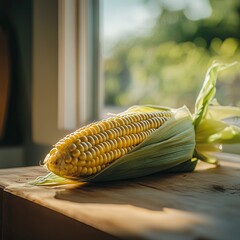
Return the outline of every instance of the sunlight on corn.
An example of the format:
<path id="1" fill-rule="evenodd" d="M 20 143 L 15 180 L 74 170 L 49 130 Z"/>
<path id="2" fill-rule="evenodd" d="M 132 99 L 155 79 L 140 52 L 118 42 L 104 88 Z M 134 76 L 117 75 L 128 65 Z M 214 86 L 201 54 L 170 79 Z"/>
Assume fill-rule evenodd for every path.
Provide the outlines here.
<path id="1" fill-rule="evenodd" d="M 112 117 L 108 119 L 91 124 L 78 130 L 59 141 L 47 156 L 44 162 L 49 170 L 60 176 L 69 177 L 80 177 L 89 176 L 97 173 L 106 168 L 106 167 L 117 159 L 127 154 L 135 147 L 141 143 L 169 119 L 173 116 L 173 113 L 169 111 L 164 112 L 137 113 L 132 113 L 121 116 Z"/>
<path id="2" fill-rule="evenodd" d="M 206 75 L 205 81 L 195 104 L 195 113 L 192 115 L 186 106 L 176 109 L 166 107 L 146 105 L 147 106 L 133 106 L 124 112 L 104 120 L 93 123 L 79 129 L 65 137 L 55 144 L 53 148 L 44 160 L 44 165 L 50 172 L 47 176 L 38 178 L 31 184 L 40 185 L 59 184 L 72 183 L 71 179 L 81 181 L 109 181 L 133 178 L 144 176 L 163 171 L 172 172 L 182 172 L 193 171 L 199 159 L 211 163 L 217 163 L 217 158 L 213 157 L 212 153 L 221 151 L 221 145 L 225 143 L 229 144 L 236 143 L 240 143 L 240 130 L 239 126 L 240 112 L 239 108 L 224 106 L 220 106 L 214 98 L 216 90 L 216 85 L 217 75 L 219 71 L 231 66 L 234 64 L 227 65 L 218 63 L 214 63 L 209 69 Z"/>

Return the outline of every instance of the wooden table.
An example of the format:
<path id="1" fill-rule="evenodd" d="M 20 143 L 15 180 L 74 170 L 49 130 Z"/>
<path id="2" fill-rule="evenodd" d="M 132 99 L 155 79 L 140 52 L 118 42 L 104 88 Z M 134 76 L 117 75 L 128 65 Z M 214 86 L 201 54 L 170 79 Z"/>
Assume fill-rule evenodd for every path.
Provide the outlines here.
<path id="1" fill-rule="evenodd" d="M 117 239 L 192 239 L 196 240 L 229 239 L 240 240 L 240 163 L 235 162 L 221 161 L 221 166 L 215 166 L 202 163 L 198 164 L 196 171 L 191 173 L 169 174 L 158 174 L 129 181 L 99 184 L 83 184 L 52 187 L 38 187 L 27 184 L 29 181 L 40 175 L 45 175 L 45 169 L 38 167 L 29 167 L 0 170 L 0 190 L 1 204 L 0 208 L 2 219 L 1 235 L 6 239 Z M 238 156 L 231 159 L 238 161 Z"/>

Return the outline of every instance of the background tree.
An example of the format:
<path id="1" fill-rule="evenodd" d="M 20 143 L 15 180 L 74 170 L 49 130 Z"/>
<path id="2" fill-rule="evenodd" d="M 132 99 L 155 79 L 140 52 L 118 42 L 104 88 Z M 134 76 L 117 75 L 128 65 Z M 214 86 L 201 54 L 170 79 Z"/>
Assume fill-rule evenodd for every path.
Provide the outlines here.
<path id="1" fill-rule="evenodd" d="M 225 1 L 209 0 L 212 13 L 209 17 L 198 20 L 190 20 L 191 12 L 187 4 L 182 10 L 172 11 L 168 1 L 143 1 L 146 7 L 160 8 L 161 10 L 150 32 L 142 36 L 129 35 L 119 40 L 113 48 L 109 57 L 104 60 L 104 69 L 106 92 L 105 104 L 109 105 L 124 106 L 126 107 L 135 104 L 152 104 L 165 105 L 176 107 L 186 104 L 192 108 L 198 92 L 202 83 L 207 67 L 215 60 L 229 62 L 237 60 L 240 61 L 240 2 L 237 0 Z M 218 87 L 218 97 L 222 104 L 229 104 L 240 105 L 238 89 L 239 85 L 239 65 L 221 75 Z"/>

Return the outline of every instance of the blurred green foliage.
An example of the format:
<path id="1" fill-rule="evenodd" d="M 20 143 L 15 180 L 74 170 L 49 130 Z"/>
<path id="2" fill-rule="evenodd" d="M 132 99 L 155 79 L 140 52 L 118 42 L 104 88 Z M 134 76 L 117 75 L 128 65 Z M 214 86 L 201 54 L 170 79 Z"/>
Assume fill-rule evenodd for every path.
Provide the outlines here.
<path id="1" fill-rule="evenodd" d="M 203 82 L 206 70 L 214 60 L 225 62 L 240 61 L 240 0 L 224 0 L 220 1 L 214 0 L 209 1 L 212 9 L 212 13 L 210 17 L 204 19 L 192 21 L 186 17 L 186 9 L 175 11 L 171 11 L 164 3 L 168 1 L 155 1 L 156 6 L 162 9 L 161 14 L 158 16 L 154 25 L 150 32 L 143 36 L 129 35 L 121 39 L 116 43 L 109 56 L 104 59 L 105 101 L 106 105 L 122 106 L 126 107 L 136 104 L 151 104 L 164 105 L 172 107 L 178 107 L 186 104 L 188 107 L 193 108 L 195 100 Z M 217 97 L 221 104 L 231 104 L 240 106 L 240 99 L 239 95 L 240 83 L 240 64 L 235 67 L 223 72 L 220 77 L 218 84 Z M 149 0 L 143 2 L 148 7 Z"/>

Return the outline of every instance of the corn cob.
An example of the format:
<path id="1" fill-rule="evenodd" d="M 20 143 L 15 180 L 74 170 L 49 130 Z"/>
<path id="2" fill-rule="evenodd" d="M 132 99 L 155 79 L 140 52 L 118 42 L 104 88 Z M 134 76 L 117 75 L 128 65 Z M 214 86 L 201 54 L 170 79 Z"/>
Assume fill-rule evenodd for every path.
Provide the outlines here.
<path id="1" fill-rule="evenodd" d="M 135 113 L 120 115 L 87 125 L 87 126 L 79 129 L 71 134 L 68 135 L 54 145 L 54 147 L 46 157 L 44 163 L 49 170 L 58 175 L 63 177 L 74 178 L 85 177 L 93 175 L 101 171 L 116 160 L 130 152 L 135 147 L 141 143 L 152 133 L 156 130 L 174 114 L 170 111 L 159 111 L 155 112 L 151 112 Z"/>

